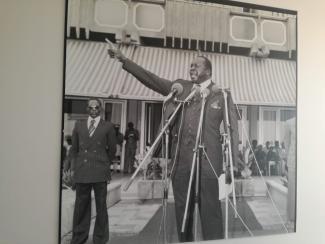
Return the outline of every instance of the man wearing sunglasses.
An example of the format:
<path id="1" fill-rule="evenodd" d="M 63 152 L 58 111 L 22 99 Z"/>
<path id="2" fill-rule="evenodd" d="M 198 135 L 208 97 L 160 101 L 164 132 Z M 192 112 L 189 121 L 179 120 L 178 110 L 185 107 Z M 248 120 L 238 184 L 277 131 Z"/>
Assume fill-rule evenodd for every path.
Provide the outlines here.
<path id="1" fill-rule="evenodd" d="M 87 120 L 77 121 L 72 134 L 72 144 L 71 149 L 73 178 L 76 188 L 76 195 L 73 222 L 73 231 L 71 244 L 81 244 L 87 241 L 90 227 L 91 215 L 91 190 L 93 189 L 95 194 L 96 210 L 96 218 L 93 236 L 93 240 L 94 244 L 102 244 L 107 242 L 109 238 L 109 233 L 107 209 L 106 201 L 107 195 L 107 184 L 110 180 L 110 164 L 115 155 L 116 147 L 116 137 L 113 123 L 105 121 L 100 118 L 101 108 L 101 102 L 95 98 L 90 98 L 88 102 L 87 110 L 89 115 Z"/>

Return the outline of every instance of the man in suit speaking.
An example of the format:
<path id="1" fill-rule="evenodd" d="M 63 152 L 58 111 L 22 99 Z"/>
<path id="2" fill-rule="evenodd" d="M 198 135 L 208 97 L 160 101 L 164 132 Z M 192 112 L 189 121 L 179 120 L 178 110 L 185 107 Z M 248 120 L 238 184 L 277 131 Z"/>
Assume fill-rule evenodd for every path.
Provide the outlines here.
<path id="1" fill-rule="evenodd" d="M 109 233 L 107 207 L 106 201 L 107 193 L 107 184 L 110 180 L 110 163 L 114 157 L 116 149 L 116 139 L 114 125 L 105 121 L 100 118 L 101 106 L 101 102 L 95 98 L 88 99 L 87 109 L 89 116 L 87 120 L 77 121 L 72 134 L 72 141 L 71 152 L 73 177 L 76 187 L 76 195 L 73 222 L 73 232 L 71 244 L 81 244 L 87 241 L 90 227 L 91 215 L 91 190 L 93 189 L 95 194 L 96 210 L 96 218 L 93 236 L 93 240 L 94 244 L 103 244 L 107 242 L 109 238 Z"/>
<path id="2" fill-rule="evenodd" d="M 225 117 L 225 100 L 222 92 L 216 88 L 212 89 L 214 85 L 211 79 L 212 75 L 212 66 L 210 61 L 204 56 L 198 56 L 192 62 L 189 70 L 191 81 L 180 79 L 173 82 L 159 77 L 141 67 L 125 57 L 118 49 L 111 47 L 108 51 L 109 55 L 118 59 L 123 65 L 123 69 L 135 76 L 140 82 L 149 88 L 165 96 L 171 93 L 173 84 L 178 83 L 183 87 L 183 92 L 179 95 L 178 100 L 184 100 L 192 92 L 193 88 L 201 92 L 209 90 L 211 94 L 206 97 L 205 112 L 203 122 L 202 141 L 205 147 L 206 155 L 201 155 L 199 200 L 199 208 L 202 227 L 202 232 L 204 240 L 223 239 L 223 229 L 221 205 L 219 200 L 218 177 L 223 173 L 223 165 L 222 148 L 220 130 L 220 126 Z M 175 204 L 176 219 L 179 239 L 182 242 L 193 241 L 193 234 L 192 229 L 193 225 L 194 195 L 192 191 L 187 218 L 185 231 L 181 231 L 182 224 L 186 203 L 187 193 L 197 130 L 199 122 L 199 115 L 201 110 L 202 96 L 198 95 L 190 102 L 185 104 L 182 113 L 179 113 L 171 129 L 172 142 L 171 157 L 175 163 L 174 172 L 172 172 L 172 181 Z M 238 147 L 237 117 L 231 97 L 228 96 L 229 119 L 231 126 L 232 145 L 233 150 L 232 152 L 234 163 L 236 162 Z M 193 184 L 191 189 L 195 189 L 195 184 Z"/>

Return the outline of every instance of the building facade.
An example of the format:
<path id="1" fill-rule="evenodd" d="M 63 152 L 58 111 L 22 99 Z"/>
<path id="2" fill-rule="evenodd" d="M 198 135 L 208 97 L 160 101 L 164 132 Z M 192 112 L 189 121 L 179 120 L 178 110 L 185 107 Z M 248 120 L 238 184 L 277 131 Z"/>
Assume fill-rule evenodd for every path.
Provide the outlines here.
<path id="1" fill-rule="evenodd" d="M 220 87 L 230 89 L 238 110 L 240 138 L 244 147 L 248 141 L 256 140 L 263 145 L 267 142 L 284 141 L 284 122 L 296 115 L 296 15 L 289 13 L 276 12 L 265 10 L 257 10 L 253 8 L 227 6 L 213 3 L 193 1 L 139 1 L 105 0 L 101 1 L 87 0 L 70 0 L 68 10 L 66 54 L 65 97 L 64 106 L 65 134 L 71 134 L 75 120 L 86 117 L 85 102 L 89 97 L 97 97 L 101 99 L 104 106 L 102 117 L 119 125 L 123 134 L 128 122 L 132 121 L 140 132 L 138 153 L 143 154 L 146 146 L 152 144 L 159 129 L 163 97 L 145 87 L 132 76 L 123 70 L 120 63 L 108 57 L 105 37 L 117 43 L 122 52 L 130 59 L 161 77 L 171 80 L 179 78 L 189 78 L 188 72 L 191 61 L 198 55 L 198 51 L 211 60 L 213 71 L 212 81 Z"/>

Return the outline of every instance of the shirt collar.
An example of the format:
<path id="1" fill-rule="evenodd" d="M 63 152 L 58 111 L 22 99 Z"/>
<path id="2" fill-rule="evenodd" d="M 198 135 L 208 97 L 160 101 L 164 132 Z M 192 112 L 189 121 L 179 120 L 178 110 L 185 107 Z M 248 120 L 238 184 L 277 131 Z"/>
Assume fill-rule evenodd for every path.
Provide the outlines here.
<path id="1" fill-rule="evenodd" d="M 100 119 L 100 116 L 98 116 L 95 118 L 93 118 L 89 116 L 88 118 L 87 125 L 88 123 L 88 128 L 89 126 L 91 121 L 94 120 L 95 120 L 94 126 L 97 127 L 99 123 Z"/>
<path id="2" fill-rule="evenodd" d="M 201 91 L 207 88 L 212 82 L 212 81 L 213 80 L 209 79 L 205 81 L 199 84 L 198 84 L 200 88 Z"/>

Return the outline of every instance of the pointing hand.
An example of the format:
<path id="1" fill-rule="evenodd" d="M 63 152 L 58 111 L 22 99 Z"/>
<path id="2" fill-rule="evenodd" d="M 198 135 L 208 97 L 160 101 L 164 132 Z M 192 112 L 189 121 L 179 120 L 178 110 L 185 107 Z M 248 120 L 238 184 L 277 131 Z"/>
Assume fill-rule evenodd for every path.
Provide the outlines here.
<path id="1" fill-rule="evenodd" d="M 111 42 L 106 38 L 107 39 L 105 39 L 108 44 L 108 53 L 111 58 L 115 58 L 119 60 L 120 61 L 122 61 L 126 59 L 126 58 L 122 53 L 116 46 L 116 45 Z"/>

